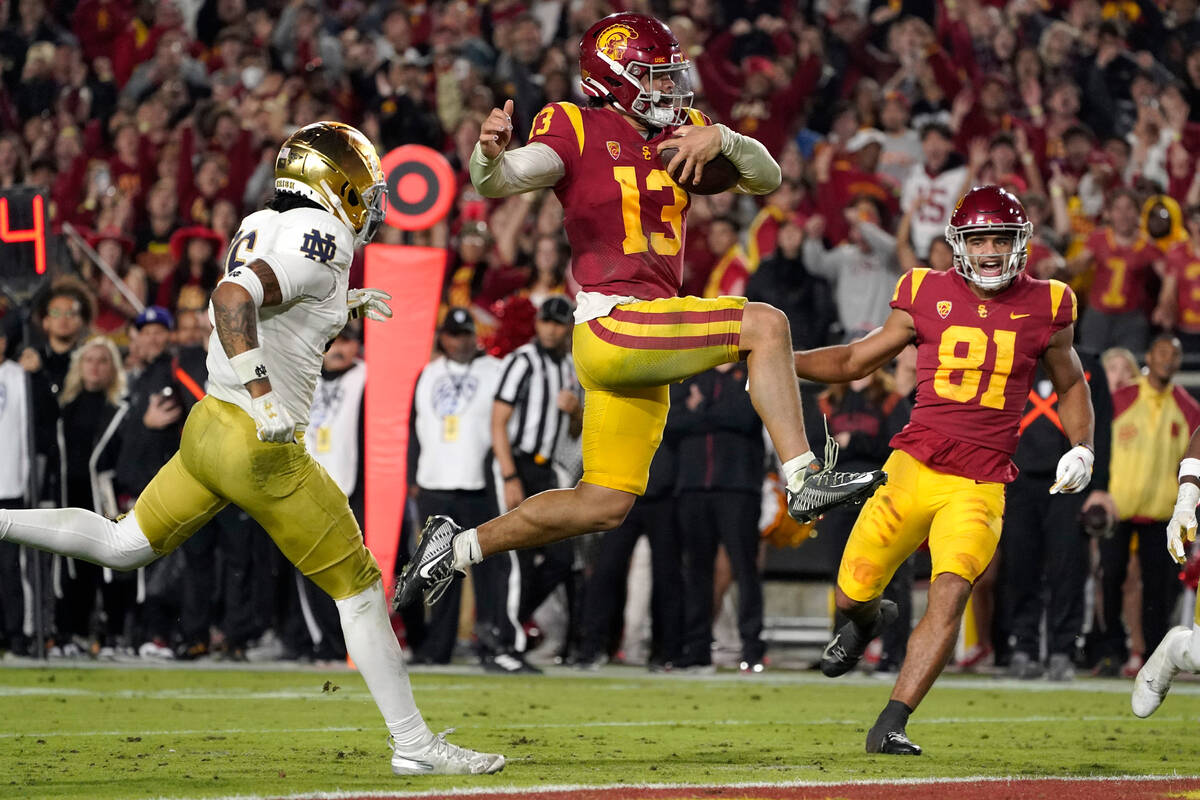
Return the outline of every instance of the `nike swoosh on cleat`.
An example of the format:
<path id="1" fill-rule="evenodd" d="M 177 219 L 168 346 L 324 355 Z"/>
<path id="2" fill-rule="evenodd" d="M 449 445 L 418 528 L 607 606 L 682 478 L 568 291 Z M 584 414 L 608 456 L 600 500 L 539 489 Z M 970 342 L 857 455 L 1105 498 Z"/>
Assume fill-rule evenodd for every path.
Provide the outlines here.
<path id="1" fill-rule="evenodd" d="M 437 562 L 428 562 L 420 567 L 417 572 L 420 577 L 427 579 L 433 577 L 430 570 L 438 565 Z"/>
<path id="2" fill-rule="evenodd" d="M 827 645 L 824 649 L 822 655 L 822 659 L 827 659 L 832 658 L 832 650 L 839 645 L 841 633 L 838 633 Z"/>
<path id="3" fill-rule="evenodd" d="M 869 474 L 861 474 L 850 480 L 839 484 L 835 484 L 832 488 L 837 488 L 843 486 L 852 486 L 858 484 L 865 484 L 869 483 L 873 480 L 873 476 Z"/>

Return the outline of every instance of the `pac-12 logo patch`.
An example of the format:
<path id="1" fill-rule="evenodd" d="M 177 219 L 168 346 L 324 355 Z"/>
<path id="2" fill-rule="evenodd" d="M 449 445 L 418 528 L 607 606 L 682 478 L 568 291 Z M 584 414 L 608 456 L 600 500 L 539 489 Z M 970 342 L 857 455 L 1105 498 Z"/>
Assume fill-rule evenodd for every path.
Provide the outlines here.
<path id="1" fill-rule="evenodd" d="M 952 308 L 952 302 L 947 300 L 937 301 L 936 308 L 937 312 L 942 319 L 947 318 Z"/>
<path id="2" fill-rule="evenodd" d="M 614 61 L 620 61 L 623 57 L 630 40 L 638 38 L 638 33 L 628 26 L 617 24 L 609 27 L 600 32 L 596 40 L 596 49 Z"/>
<path id="3" fill-rule="evenodd" d="M 619 143 L 611 140 L 607 142 L 607 149 L 613 159 L 615 160 L 619 159 L 621 149 Z"/>

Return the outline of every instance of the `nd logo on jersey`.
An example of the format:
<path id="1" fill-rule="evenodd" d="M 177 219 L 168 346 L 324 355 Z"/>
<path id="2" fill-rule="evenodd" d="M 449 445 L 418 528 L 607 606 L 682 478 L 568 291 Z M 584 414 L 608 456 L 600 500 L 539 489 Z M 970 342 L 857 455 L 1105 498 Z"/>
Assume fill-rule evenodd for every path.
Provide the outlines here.
<path id="1" fill-rule="evenodd" d="M 637 32 L 624 25 L 613 25 L 603 30 L 597 37 L 596 44 L 597 50 L 615 61 L 622 60 L 630 40 L 638 38 Z"/>
<path id="2" fill-rule="evenodd" d="M 327 263 L 336 255 L 336 246 L 334 237 L 332 233 L 323 234 L 315 228 L 313 230 L 305 234 L 300 249 L 307 259 Z"/>

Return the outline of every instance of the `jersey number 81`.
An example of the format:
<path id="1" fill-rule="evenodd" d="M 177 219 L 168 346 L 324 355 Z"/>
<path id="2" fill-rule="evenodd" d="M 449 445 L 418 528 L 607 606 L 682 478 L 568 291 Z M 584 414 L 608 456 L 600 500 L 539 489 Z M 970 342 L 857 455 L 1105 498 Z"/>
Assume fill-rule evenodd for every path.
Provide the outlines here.
<path id="1" fill-rule="evenodd" d="M 939 363 L 934 375 L 934 391 L 942 398 L 963 403 L 971 402 L 977 396 L 983 375 L 981 368 L 988 355 L 989 343 L 988 333 L 980 328 L 958 325 L 953 325 L 944 331 L 938 347 Z M 996 409 L 1004 408 L 1006 383 L 1011 372 L 1014 355 L 1016 332 L 1007 330 L 993 330 L 991 340 L 995 342 L 996 356 L 985 390 L 978 400 L 981 405 Z M 966 344 L 966 354 L 959 355 L 960 346 Z"/>

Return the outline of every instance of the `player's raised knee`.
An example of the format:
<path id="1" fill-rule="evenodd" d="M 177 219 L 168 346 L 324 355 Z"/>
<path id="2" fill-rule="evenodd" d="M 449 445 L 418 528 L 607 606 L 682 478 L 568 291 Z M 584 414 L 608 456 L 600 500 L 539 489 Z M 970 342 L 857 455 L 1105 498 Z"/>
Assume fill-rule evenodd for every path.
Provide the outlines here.
<path id="1" fill-rule="evenodd" d="M 576 489 L 577 499 L 590 516 L 589 522 L 590 530 L 603 531 L 615 529 L 622 524 L 636 501 L 636 494 L 582 482 Z"/>
<path id="2" fill-rule="evenodd" d="M 741 334 L 741 348 L 750 350 L 764 346 L 784 344 L 790 349 L 790 326 L 786 315 L 778 309 L 766 303 L 749 302 L 744 306 Z"/>

